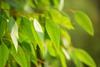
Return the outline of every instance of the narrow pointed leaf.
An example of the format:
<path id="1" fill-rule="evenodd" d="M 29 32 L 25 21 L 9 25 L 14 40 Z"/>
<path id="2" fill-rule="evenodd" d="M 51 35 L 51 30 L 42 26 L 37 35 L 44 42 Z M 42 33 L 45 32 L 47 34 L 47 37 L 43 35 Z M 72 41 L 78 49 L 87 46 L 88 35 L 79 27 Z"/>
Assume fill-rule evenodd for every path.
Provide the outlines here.
<path id="1" fill-rule="evenodd" d="M 14 46 L 17 52 L 18 44 L 18 39 L 17 41 L 18 37 L 18 27 L 16 23 L 15 23 L 10 34 L 13 42 L 14 44 Z"/>

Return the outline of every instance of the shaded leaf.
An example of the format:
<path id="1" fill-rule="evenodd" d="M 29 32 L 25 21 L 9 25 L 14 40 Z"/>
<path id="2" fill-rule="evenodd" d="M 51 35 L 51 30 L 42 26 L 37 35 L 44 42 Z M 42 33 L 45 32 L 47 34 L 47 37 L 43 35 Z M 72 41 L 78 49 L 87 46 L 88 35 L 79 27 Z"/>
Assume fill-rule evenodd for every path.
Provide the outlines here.
<path id="1" fill-rule="evenodd" d="M 6 19 L 5 15 L 2 14 L 5 14 L 1 12 L 0 15 L 0 38 L 2 38 L 4 36 L 6 28 L 6 22 L 5 17 Z"/>
<path id="2" fill-rule="evenodd" d="M 0 67 L 4 67 L 5 66 L 8 59 L 9 53 L 9 51 L 7 47 L 3 42 L 0 46 Z"/>

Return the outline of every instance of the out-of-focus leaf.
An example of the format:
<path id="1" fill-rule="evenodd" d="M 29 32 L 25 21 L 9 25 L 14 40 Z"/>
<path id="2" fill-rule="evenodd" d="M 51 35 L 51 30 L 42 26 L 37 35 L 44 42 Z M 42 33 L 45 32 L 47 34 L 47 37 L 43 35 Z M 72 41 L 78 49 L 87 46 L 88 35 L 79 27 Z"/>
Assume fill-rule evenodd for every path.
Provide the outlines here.
<path id="1" fill-rule="evenodd" d="M 55 47 L 59 47 L 60 43 L 60 34 L 59 27 L 54 23 L 50 20 L 47 20 L 46 25 L 46 30 L 50 38 L 54 44 L 55 45 L 57 46 Z"/>
<path id="2" fill-rule="evenodd" d="M 33 33 L 32 30 L 32 22 L 30 22 L 27 18 L 23 17 L 20 18 L 22 19 L 19 19 L 18 23 L 19 21 L 19 39 L 21 42 L 26 41 L 26 42 L 30 42 L 34 41 L 35 44 Z"/>
<path id="3" fill-rule="evenodd" d="M 9 10 L 10 8 L 9 4 L 5 2 L 1 2 L 0 8 L 1 7 L 2 9 L 6 9 Z"/>
<path id="4" fill-rule="evenodd" d="M 82 63 L 81 64 L 80 60 L 78 60 L 77 56 L 73 53 L 75 52 L 70 52 L 70 55 L 71 59 L 74 63 L 76 67 L 84 67 Z"/>
<path id="5" fill-rule="evenodd" d="M 13 27 L 15 23 L 15 20 L 11 17 L 8 19 L 7 20 L 8 31 L 11 33 Z"/>
<path id="6" fill-rule="evenodd" d="M 9 53 L 9 51 L 6 45 L 4 43 L 0 45 L 0 67 L 4 67 L 8 59 Z"/>
<path id="7" fill-rule="evenodd" d="M 61 51 L 63 50 L 58 50 L 60 49 L 56 50 L 58 54 L 61 64 L 62 67 L 67 67 L 66 62 L 66 60 L 63 52 Z"/>
<path id="8" fill-rule="evenodd" d="M 15 9 L 16 10 L 23 10 L 24 8 L 24 6 L 27 2 L 27 0 L 5 0 L 5 2 L 7 2 L 10 6 L 11 7 Z"/>
<path id="9" fill-rule="evenodd" d="M 66 59 L 70 60 L 70 56 L 68 51 L 66 49 L 62 48 L 62 52 L 63 52 L 66 58 Z"/>
<path id="10" fill-rule="evenodd" d="M 50 0 L 50 3 L 53 8 L 55 8 L 59 9 L 59 6 L 60 0 Z"/>
<path id="11" fill-rule="evenodd" d="M 6 16 L 5 18 L 5 13 L 0 11 L 0 38 L 3 38 L 1 37 L 5 34 L 6 26 L 6 18 L 5 20 Z"/>
<path id="12" fill-rule="evenodd" d="M 81 49 L 74 49 L 74 51 L 73 51 L 75 56 L 76 56 L 78 60 L 90 66 L 91 67 L 96 67 L 96 65 L 94 61 L 90 55 L 88 53 Z"/>
<path id="13" fill-rule="evenodd" d="M 35 19 L 34 18 L 34 22 L 33 25 L 34 23 L 34 28 L 36 31 L 38 35 L 43 42 L 44 38 L 44 33 L 41 26 L 37 20 Z"/>
<path id="14" fill-rule="evenodd" d="M 58 7 L 60 11 L 63 9 L 64 5 L 64 0 L 60 0 L 59 7 Z"/>
<path id="15" fill-rule="evenodd" d="M 46 41 L 47 49 L 50 55 L 55 57 L 56 56 L 57 56 L 56 52 L 51 41 L 47 40 Z"/>
<path id="16" fill-rule="evenodd" d="M 61 37 L 63 44 L 67 49 L 70 44 L 71 42 L 71 40 L 70 36 L 67 31 L 63 30 L 61 30 Z"/>
<path id="17" fill-rule="evenodd" d="M 37 59 L 34 47 L 33 46 L 31 43 L 23 42 L 22 41 L 21 45 L 24 50 L 25 53 L 28 60 L 28 63 L 32 62 L 31 61 L 35 64 L 37 64 Z"/>
<path id="18" fill-rule="evenodd" d="M 17 42 L 18 36 L 18 26 L 14 19 L 11 17 L 8 19 L 7 18 L 7 22 L 8 30 L 10 34 L 12 40 L 14 44 L 14 46 L 17 52 L 18 44 L 18 40 Z"/>
<path id="19" fill-rule="evenodd" d="M 18 44 L 18 39 L 17 41 L 18 37 L 18 27 L 17 22 L 16 24 L 13 18 L 10 18 L 8 24 L 8 28 L 10 32 L 11 30 L 10 35 L 14 44 L 14 46 L 17 52 Z"/>
<path id="20" fill-rule="evenodd" d="M 33 24 L 33 28 L 32 32 L 33 32 L 36 43 L 39 45 L 40 50 L 42 54 L 43 57 L 45 53 L 44 44 L 44 34 L 42 28 L 39 23 L 36 19 L 34 19 Z M 38 28 L 37 29 L 37 27 L 38 27 Z"/>
<path id="21" fill-rule="evenodd" d="M 22 67 L 28 67 L 28 61 L 26 57 L 25 53 L 21 47 L 19 45 L 17 53 L 14 49 L 15 48 L 12 48 L 11 53 L 11 54 L 14 58 L 17 63 Z"/>
<path id="22" fill-rule="evenodd" d="M 52 20 L 56 23 L 68 29 L 74 29 L 74 28 L 68 16 L 66 14 L 66 16 L 59 11 L 55 9 L 51 9 L 49 12 L 50 15 Z"/>
<path id="23" fill-rule="evenodd" d="M 91 20 L 90 19 L 84 12 L 80 11 L 76 11 L 74 14 L 75 19 L 78 24 L 89 34 L 92 35 L 94 35 L 94 32 Z"/>

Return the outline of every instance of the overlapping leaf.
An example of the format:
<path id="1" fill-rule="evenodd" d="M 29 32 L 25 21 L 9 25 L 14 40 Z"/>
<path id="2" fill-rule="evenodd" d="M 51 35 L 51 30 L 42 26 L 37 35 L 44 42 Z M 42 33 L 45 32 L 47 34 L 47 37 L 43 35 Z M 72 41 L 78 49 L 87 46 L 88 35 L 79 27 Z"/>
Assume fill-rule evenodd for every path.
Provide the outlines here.
<path id="1" fill-rule="evenodd" d="M 0 67 L 4 67 L 5 66 L 9 56 L 9 51 L 7 47 L 3 42 L 1 45 L 0 43 Z"/>
<path id="2" fill-rule="evenodd" d="M 52 21 L 68 29 L 74 29 L 73 25 L 72 25 L 71 21 L 68 16 L 63 14 L 59 11 L 55 9 L 51 9 L 49 12 L 50 15 L 52 20 L 54 20 Z"/>

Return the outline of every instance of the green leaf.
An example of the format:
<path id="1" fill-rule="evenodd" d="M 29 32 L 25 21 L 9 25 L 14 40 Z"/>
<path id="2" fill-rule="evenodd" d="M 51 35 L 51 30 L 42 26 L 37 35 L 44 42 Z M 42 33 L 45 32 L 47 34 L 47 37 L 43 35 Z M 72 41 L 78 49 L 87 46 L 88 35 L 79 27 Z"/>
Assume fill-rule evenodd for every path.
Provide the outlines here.
<path id="1" fill-rule="evenodd" d="M 9 53 L 9 51 L 6 45 L 4 43 L 0 45 L 0 67 L 5 67 L 6 63 L 8 59 Z"/>
<path id="2" fill-rule="evenodd" d="M 82 63 L 81 63 L 79 59 L 78 61 L 78 59 L 74 52 L 70 52 L 70 55 L 71 59 L 74 63 L 76 67 L 84 67 Z"/>
<path id="3" fill-rule="evenodd" d="M 63 44 L 67 49 L 71 43 L 71 40 L 70 36 L 67 31 L 66 31 L 62 29 L 61 30 L 61 37 Z"/>
<path id="4" fill-rule="evenodd" d="M 62 50 L 56 48 L 56 52 L 57 52 L 61 63 L 61 67 L 67 67 L 66 62 L 65 56 L 63 52 L 62 51 Z"/>
<path id="5" fill-rule="evenodd" d="M 47 49 L 50 55 L 55 57 L 56 56 L 57 56 L 56 52 L 51 41 L 50 40 L 46 40 Z"/>
<path id="6" fill-rule="evenodd" d="M 10 18 L 8 22 L 8 30 L 9 28 L 11 38 L 14 44 L 14 46 L 17 52 L 18 44 L 18 39 L 17 41 L 18 37 L 18 26 L 16 22 L 15 24 L 15 20 L 12 18 Z"/>
<path id="7" fill-rule="evenodd" d="M 60 44 L 60 34 L 59 27 L 54 23 L 50 20 L 47 20 L 46 25 L 46 30 L 50 38 L 54 44 L 54 46 L 55 44 L 58 48 Z"/>
<path id="8" fill-rule="evenodd" d="M 76 22 L 89 34 L 92 35 L 94 35 L 94 32 L 91 20 L 90 19 L 87 15 L 88 14 L 83 13 L 85 12 L 80 11 L 76 11 L 74 14 Z"/>
<path id="9" fill-rule="evenodd" d="M 41 26 L 37 20 L 35 18 L 33 22 L 33 27 L 32 31 L 36 42 L 39 46 L 40 50 L 42 54 L 43 57 L 45 53 L 44 42 L 44 34 Z"/>
<path id="10" fill-rule="evenodd" d="M 6 22 L 5 18 L 6 18 L 4 15 L 0 14 L 0 38 L 2 38 L 5 33 L 6 26 Z M 2 13 L 2 12 L 1 11 L 1 13 Z"/>
<path id="11" fill-rule="evenodd" d="M 28 67 L 28 61 L 26 57 L 25 53 L 21 47 L 19 45 L 17 53 L 14 49 L 13 47 L 11 53 L 17 63 L 22 67 Z"/>
<path id="12" fill-rule="evenodd" d="M 34 28 L 41 40 L 44 41 L 44 33 L 42 28 L 40 24 L 37 19 L 34 19 L 33 26 L 34 24 Z"/>
<path id="13" fill-rule="evenodd" d="M 91 67 L 96 67 L 96 65 L 92 58 L 88 53 L 81 49 L 74 49 L 74 55 L 76 55 L 77 59 L 82 62 L 90 66 Z"/>
<path id="14" fill-rule="evenodd" d="M 27 18 L 23 17 L 21 17 L 18 19 L 19 21 L 18 20 L 19 24 L 19 38 L 20 42 L 27 41 L 25 42 L 30 42 L 34 41 L 35 44 L 33 33 L 32 31 L 33 27 L 32 29 L 33 25 L 32 27 L 32 22 L 30 22 Z"/>
<path id="15" fill-rule="evenodd" d="M 59 11 L 55 9 L 51 9 L 49 12 L 51 19 L 56 23 L 68 29 L 74 29 L 73 25 L 72 25 L 71 21 L 68 16 L 63 14 Z"/>
<path id="16" fill-rule="evenodd" d="M 70 56 L 68 51 L 64 48 L 62 48 L 62 52 L 63 52 L 66 58 L 66 59 L 70 60 Z"/>

